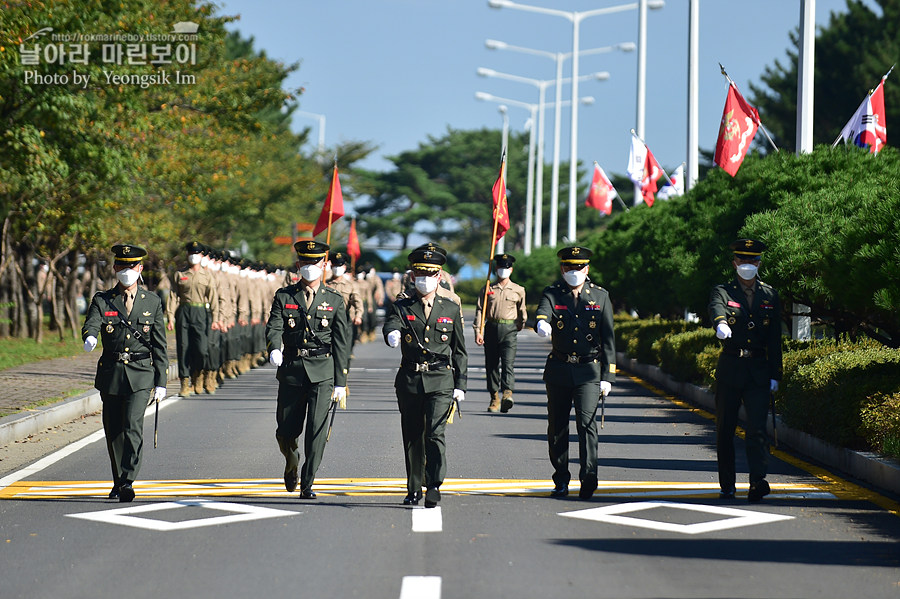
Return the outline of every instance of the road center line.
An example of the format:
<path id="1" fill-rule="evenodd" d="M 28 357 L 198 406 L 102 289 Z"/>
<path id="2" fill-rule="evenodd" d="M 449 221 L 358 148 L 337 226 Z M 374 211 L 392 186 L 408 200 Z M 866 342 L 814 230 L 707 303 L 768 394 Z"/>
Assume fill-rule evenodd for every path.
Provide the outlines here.
<path id="1" fill-rule="evenodd" d="M 439 599 L 441 595 L 441 578 L 434 576 L 405 576 L 402 581 L 400 599 Z"/>
<path id="2" fill-rule="evenodd" d="M 416 507 L 411 510 L 412 514 L 412 532 L 442 532 L 442 515 L 440 505 L 433 508 Z"/>

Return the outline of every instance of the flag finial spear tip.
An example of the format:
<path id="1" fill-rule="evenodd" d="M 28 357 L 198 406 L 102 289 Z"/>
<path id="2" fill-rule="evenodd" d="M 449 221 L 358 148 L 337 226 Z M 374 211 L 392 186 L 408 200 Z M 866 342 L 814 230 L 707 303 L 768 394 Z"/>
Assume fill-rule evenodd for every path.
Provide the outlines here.
<path id="1" fill-rule="evenodd" d="M 636 133 L 635 129 L 633 128 L 632 127 L 630 131 L 632 135 L 635 135 Z"/>

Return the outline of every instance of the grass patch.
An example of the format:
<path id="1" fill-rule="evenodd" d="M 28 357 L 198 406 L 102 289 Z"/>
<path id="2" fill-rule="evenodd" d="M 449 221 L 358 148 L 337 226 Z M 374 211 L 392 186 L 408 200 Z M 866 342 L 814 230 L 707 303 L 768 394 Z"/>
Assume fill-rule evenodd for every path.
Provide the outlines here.
<path id="1" fill-rule="evenodd" d="M 81 342 L 73 337 L 60 342 L 56 333 L 51 333 L 49 339 L 46 335 L 44 342 L 39 344 L 32 339 L 0 338 L 0 371 L 25 364 L 50 359 L 73 356 L 84 350 Z"/>
<path id="2" fill-rule="evenodd" d="M 88 392 L 93 387 L 78 387 L 59 394 L 52 397 L 30 403 L 18 409 L 6 410 L 0 409 L 0 418 L 11 415 L 58 403 L 68 398 Z"/>

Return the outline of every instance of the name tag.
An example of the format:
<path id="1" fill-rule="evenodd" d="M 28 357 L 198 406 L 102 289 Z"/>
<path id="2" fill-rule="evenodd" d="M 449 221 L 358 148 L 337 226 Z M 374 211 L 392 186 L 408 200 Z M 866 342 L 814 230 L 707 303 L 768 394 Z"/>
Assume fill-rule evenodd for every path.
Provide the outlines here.
<path id="1" fill-rule="evenodd" d="M 285 308 L 288 309 L 299 309 L 299 306 L 296 304 L 285 304 Z"/>
<path id="2" fill-rule="evenodd" d="M 736 302 L 732 300 L 728 300 L 727 305 L 730 307 L 737 307 L 737 308 L 741 307 L 740 303 Z"/>
<path id="3" fill-rule="evenodd" d="M 104 316 L 108 317 L 113 316 L 117 316 L 119 312 L 115 311 L 106 311 L 105 313 L 104 311 Z"/>
<path id="4" fill-rule="evenodd" d="M 406 317 L 408 321 L 415 321 L 416 319 L 415 315 L 411 314 L 407 314 Z"/>
<path id="5" fill-rule="evenodd" d="M 554 305 L 554 309 L 559 310 L 567 311 L 568 309 L 569 308 L 565 305 Z"/>

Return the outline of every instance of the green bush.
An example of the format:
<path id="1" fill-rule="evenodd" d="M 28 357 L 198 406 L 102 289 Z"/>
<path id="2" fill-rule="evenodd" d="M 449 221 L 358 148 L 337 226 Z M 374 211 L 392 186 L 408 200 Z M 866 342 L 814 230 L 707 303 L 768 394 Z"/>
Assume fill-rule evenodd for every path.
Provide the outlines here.
<path id="1" fill-rule="evenodd" d="M 720 347 L 713 330 L 707 327 L 680 333 L 670 334 L 658 340 L 653 347 L 660 360 L 659 365 L 661 369 L 672 376 L 677 380 L 697 384 L 708 384 L 707 379 L 708 374 L 703 370 L 699 360 L 706 350 L 711 348 L 717 359 Z"/>
<path id="2" fill-rule="evenodd" d="M 872 448 L 895 458 L 900 458 L 900 393 L 888 394 L 877 393 L 869 399 L 868 403 L 862 408 L 861 415 L 862 426 L 861 431 Z"/>
<path id="3" fill-rule="evenodd" d="M 640 363 L 651 364 L 659 364 L 660 360 L 655 348 L 656 342 L 670 335 L 701 328 L 699 324 L 678 320 L 647 319 L 638 321 L 636 326 L 625 326 L 620 334 L 617 329 L 617 336 L 622 335 L 622 345 L 617 341 L 617 349 L 626 353 L 628 357 L 637 359 Z"/>
<path id="4" fill-rule="evenodd" d="M 869 449 L 862 426 L 861 413 L 869 398 L 881 393 L 900 393 L 900 351 L 882 347 L 861 346 L 853 349 L 840 349 L 796 368 L 785 368 L 785 375 L 778 399 L 779 410 L 787 425 L 807 432 L 819 438 L 838 445 L 855 449 Z M 814 352 L 816 347 L 807 351 Z"/>

